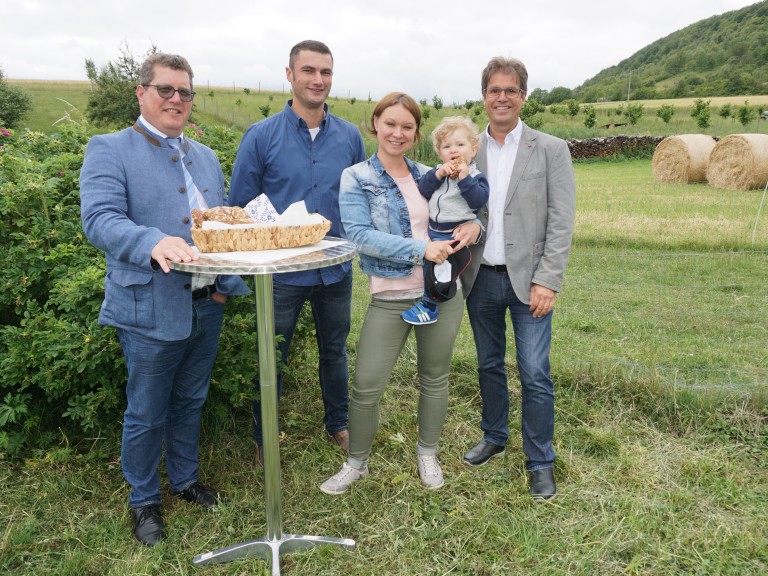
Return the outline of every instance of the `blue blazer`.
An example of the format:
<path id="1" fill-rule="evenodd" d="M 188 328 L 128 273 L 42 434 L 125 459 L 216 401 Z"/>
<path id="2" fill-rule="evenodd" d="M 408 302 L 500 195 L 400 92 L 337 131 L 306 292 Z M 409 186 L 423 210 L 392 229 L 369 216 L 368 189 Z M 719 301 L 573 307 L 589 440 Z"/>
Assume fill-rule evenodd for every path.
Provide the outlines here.
<path id="1" fill-rule="evenodd" d="M 169 147 L 165 139 L 157 138 L 138 125 L 112 134 L 93 136 L 88 144 L 80 177 L 81 213 L 83 230 L 91 243 L 106 253 L 105 297 L 99 318 L 100 324 L 138 332 L 153 339 L 165 341 L 181 340 L 189 336 L 192 327 L 191 274 L 179 271 L 163 272 L 150 256 L 152 249 L 165 236 L 180 236 L 191 243 L 189 208 L 181 162 L 177 151 Z M 189 172 L 210 207 L 225 204 L 224 177 L 214 151 L 185 137 L 185 160 Z M 229 296 L 247 294 L 248 288 L 239 276 L 217 276 L 216 291 Z"/>

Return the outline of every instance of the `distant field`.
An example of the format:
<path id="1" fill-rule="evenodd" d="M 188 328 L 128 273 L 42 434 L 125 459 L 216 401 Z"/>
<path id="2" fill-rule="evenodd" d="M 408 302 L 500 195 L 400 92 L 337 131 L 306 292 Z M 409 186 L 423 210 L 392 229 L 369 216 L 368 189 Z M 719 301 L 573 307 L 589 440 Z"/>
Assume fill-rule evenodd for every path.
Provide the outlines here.
<path id="1" fill-rule="evenodd" d="M 631 101 L 643 104 L 644 114 L 637 124 L 608 128 L 604 126 L 627 121 L 618 111 L 620 107 L 625 107 L 627 102 L 594 103 L 597 112 L 596 125 L 592 128 L 585 127 L 583 112 L 573 117 L 547 111 L 542 114 L 542 130 L 565 139 L 580 139 L 620 134 L 661 136 L 703 132 L 719 138 L 733 133 L 768 132 L 768 122 L 756 120 L 745 128 L 734 118 L 721 118 L 717 112 L 725 103 L 740 107 L 746 101 L 757 110 L 768 108 L 768 95 L 703 98 L 712 106 L 711 126 L 702 132 L 689 112 L 695 99 Z M 272 115 L 282 110 L 290 96 L 289 92 L 269 92 L 251 88 L 247 95 L 243 87 L 233 86 L 221 87 L 196 85 L 197 93 L 193 116 L 197 122 L 229 126 L 241 131 L 268 115 Z M 57 132 L 56 122 L 69 115 L 75 121 L 82 120 L 87 103 L 90 82 L 84 81 L 10 80 L 32 93 L 34 110 L 27 119 L 27 128 L 48 133 Z M 373 151 L 373 140 L 364 129 L 367 123 L 375 102 L 364 99 L 346 98 L 332 93 L 327 103 L 333 113 L 361 127 L 368 151 Z M 428 135 L 443 116 L 457 114 L 469 116 L 481 127 L 488 121 L 485 112 L 481 107 L 452 106 L 448 101 L 441 110 L 435 110 L 430 100 L 428 108 L 430 114 L 422 130 Z M 676 110 L 670 124 L 665 124 L 655 113 L 662 104 L 671 104 Z M 93 131 L 108 131 L 107 127 Z"/>

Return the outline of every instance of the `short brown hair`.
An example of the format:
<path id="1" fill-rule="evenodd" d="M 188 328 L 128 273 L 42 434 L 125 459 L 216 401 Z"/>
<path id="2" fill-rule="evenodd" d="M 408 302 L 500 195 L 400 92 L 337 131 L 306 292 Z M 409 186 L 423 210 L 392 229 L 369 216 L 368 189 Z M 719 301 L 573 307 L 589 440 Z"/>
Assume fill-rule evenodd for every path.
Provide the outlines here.
<path id="1" fill-rule="evenodd" d="M 499 72 L 513 75 L 517 77 L 519 82 L 519 87 L 523 93 L 527 93 L 527 87 L 528 75 L 527 70 L 522 61 L 513 58 L 497 57 L 493 57 L 483 70 L 481 80 L 481 93 L 485 96 L 489 81 L 492 75 Z"/>
<path id="2" fill-rule="evenodd" d="M 159 66 L 187 72 L 190 82 L 190 87 L 192 87 L 193 76 L 193 72 L 187 60 L 180 55 L 157 52 L 147 57 L 141 66 L 140 73 L 140 83 L 143 85 L 150 84 L 153 80 L 155 66 Z"/>
<path id="3" fill-rule="evenodd" d="M 289 68 L 293 70 L 294 63 L 300 52 L 304 50 L 330 56 L 332 64 L 333 62 L 333 56 L 327 45 L 319 41 L 313 40 L 305 40 L 293 46 L 289 54 Z"/>
<path id="4" fill-rule="evenodd" d="M 405 107 L 413 116 L 416 122 L 415 143 L 419 143 L 422 137 L 420 129 L 422 114 L 418 103 L 410 96 L 402 92 L 391 92 L 378 101 L 371 115 L 370 120 L 369 132 L 373 135 L 377 134 L 374 124 L 374 119 L 379 117 L 388 108 L 399 104 Z"/>

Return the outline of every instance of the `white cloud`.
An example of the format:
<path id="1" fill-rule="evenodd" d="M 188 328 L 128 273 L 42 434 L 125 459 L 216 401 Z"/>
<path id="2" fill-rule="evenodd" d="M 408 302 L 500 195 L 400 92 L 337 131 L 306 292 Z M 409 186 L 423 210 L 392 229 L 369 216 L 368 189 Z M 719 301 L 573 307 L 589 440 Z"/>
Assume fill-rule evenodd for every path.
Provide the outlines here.
<path id="1" fill-rule="evenodd" d="M 522 59 L 529 69 L 529 88 L 574 87 L 654 41 L 702 19 L 752 4 L 749 0 L 647 0 L 641 4 L 602 0 L 531 2 L 526 4 L 495 0 L 473 3 L 450 0 L 401 4 L 296 0 L 290 3 L 187 0 L 167 7 L 152 0 L 133 1 L 47 0 L 3 2 L 3 35 L 0 64 L 8 77 L 22 79 L 85 79 L 84 60 L 91 57 L 99 66 L 116 57 L 123 42 L 140 58 L 154 42 L 161 50 L 183 54 L 194 67 L 197 85 L 258 87 L 281 90 L 285 84 L 285 67 L 291 45 L 309 37 L 327 42 L 335 57 L 334 95 L 378 98 L 390 90 L 404 90 L 418 99 L 439 95 L 447 103 L 479 98 L 479 73 L 490 57 L 501 54 Z"/>

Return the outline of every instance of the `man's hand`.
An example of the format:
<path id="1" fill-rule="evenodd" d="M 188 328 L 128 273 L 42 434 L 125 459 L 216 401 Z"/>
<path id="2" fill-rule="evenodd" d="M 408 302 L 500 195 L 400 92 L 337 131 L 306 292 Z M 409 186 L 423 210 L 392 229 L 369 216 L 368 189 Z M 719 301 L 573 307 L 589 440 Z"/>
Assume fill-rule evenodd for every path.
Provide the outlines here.
<path id="1" fill-rule="evenodd" d="M 552 311 L 557 292 L 540 285 L 534 284 L 531 286 L 530 297 L 530 306 L 529 308 L 532 313 L 534 318 L 542 317 Z"/>
<path id="2" fill-rule="evenodd" d="M 468 222 L 461 225 L 454 229 L 452 236 L 456 240 L 460 242 L 454 246 L 454 251 L 457 251 L 468 245 L 474 245 L 479 237 L 481 232 L 481 228 L 479 224 L 475 222 Z"/>
<path id="3" fill-rule="evenodd" d="M 151 258 L 154 259 L 165 273 L 169 273 L 171 270 L 168 261 L 179 262 L 191 262 L 200 258 L 190 245 L 181 237 L 166 236 L 156 244 L 151 253 Z"/>

